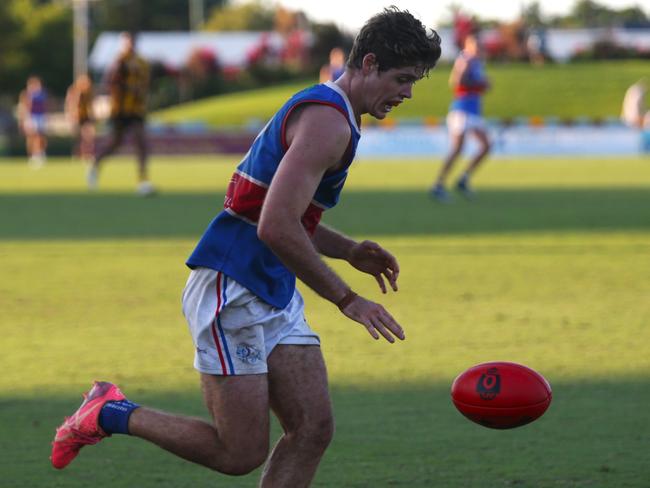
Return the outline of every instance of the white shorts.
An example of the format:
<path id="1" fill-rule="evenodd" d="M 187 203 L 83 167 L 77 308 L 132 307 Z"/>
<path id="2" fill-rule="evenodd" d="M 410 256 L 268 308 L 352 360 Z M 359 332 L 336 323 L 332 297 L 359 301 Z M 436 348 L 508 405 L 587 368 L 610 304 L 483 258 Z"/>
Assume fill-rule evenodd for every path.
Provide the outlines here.
<path id="1" fill-rule="evenodd" d="M 320 345 L 320 338 L 309 327 L 304 316 L 304 302 L 297 288 L 290 303 L 283 309 L 275 308 L 265 302 L 234 280 L 220 272 L 206 268 L 197 268 L 191 271 L 182 296 L 183 313 L 187 320 L 195 348 L 194 367 L 202 373 L 220 375 L 264 374 L 268 372 L 267 359 L 277 344 L 304 345 Z"/>
<path id="2" fill-rule="evenodd" d="M 485 120 L 479 115 L 471 114 L 458 110 L 454 110 L 448 113 L 446 121 L 449 133 L 453 135 L 460 135 L 470 130 L 485 130 Z"/>
<path id="3" fill-rule="evenodd" d="M 622 122 L 629 127 L 636 129 L 638 128 L 645 129 L 650 129 L 650 109 L 644 113 L 635 114 L 625 113 L 621 116 Z"/>
<path id="4" fill-rule="evenodd" d="M 46 120 L 44 114 L 31 114 L 25 121 L 25 129 L 30 132 L 35 133 L 41 134 L 45 133 L 46 125 Z"/>

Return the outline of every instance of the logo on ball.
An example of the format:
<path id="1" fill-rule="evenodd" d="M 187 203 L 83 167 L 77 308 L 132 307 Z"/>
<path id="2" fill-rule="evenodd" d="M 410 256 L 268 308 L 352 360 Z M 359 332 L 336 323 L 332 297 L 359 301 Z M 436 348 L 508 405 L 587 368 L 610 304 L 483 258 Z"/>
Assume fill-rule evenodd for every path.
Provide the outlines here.
<path id="1" fill-rule="evenodd" d="M 482 400 L 491 400 L 495 398 L 500 391 L 500 376 L 497 368 L 489 368 L 486 373 L 482 374 L 478 381 L 476 388 L 476 391 Z"/>

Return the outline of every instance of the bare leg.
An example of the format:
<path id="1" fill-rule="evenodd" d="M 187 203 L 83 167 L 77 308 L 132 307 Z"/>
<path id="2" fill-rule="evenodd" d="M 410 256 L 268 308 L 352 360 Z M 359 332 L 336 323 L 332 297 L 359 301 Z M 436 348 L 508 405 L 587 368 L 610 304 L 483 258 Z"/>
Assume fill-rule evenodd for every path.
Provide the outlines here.
<path id="1" fill-rule="evenodd" d="M 35 136 L 35 146 L 34 153 L 40 157 L 44 157 L 47 145 L 47 141 L 46 137 L 43 133 L 37 132 Z"/>
<path id="2" fill-rule="evenodd" d="M 32 141 L 33 137 L 31 133 L 27 130 L 25 130 L 25 145 L 26 151 L 28 158 L 31 158 L 33 154 L 33 143 Z"/>
<path id="3" fill-rule="evenodd" d="M 124 129 L 120 124 L 120 126 L 114 126 L 111 138 L 107 146 L 104 147 L 96 156 L 93 162 L 93 167 L 98 170 L 101 160 L 113 153 L 122 142 L 124 134 Z"/>
<path id="4" fill-rule="evenodd" d="M 94 144 L 95 140 L 95 128 L 93 122 L 87 121 L 82 124 L 79 128 L 79 132 L 80 144 L 79 148 L 80 158 L 85 161 L 91 161 L 94 156 L 95 150 Z"/>
<path id="5" fill-rule="evenodd" d="M 462 150 L 464 142 L 464 133 L 451 135 L 451 149 L 450 151 L 444 160 L 436 181 L 436 186 L 440 185 L 440 186 L 444 185 L 446 179 L 456 159 Z"/>
<path id="6" fill-rule="evenodd" d="M 268 455 L 269 445 L 269 412 L 267 375 L 249 375 L 225 377 L 202 374 L 201 379 L 204 398 L 213 418 L 214 424 L 198 419 L 169 414 L 142 407 L 135 410 L 129 420 L 129 430 L 132 435 L 145 439 L 178 456 L 226 474 L 237 475 L 247 474 L 262 464 Z"/>
<path id="7" fill-rule="evenodd" d="M 138 122 L 133 124 L 133 132 L 137 155 L 138 167 L 138 177 L 140 182 L 148 181 L 148 157 L 147 152 L 146 129 L 144 122 Z"/>
<path id="8" fill-rule="evenodd" d="M 45 162 L 45 150 L 46 140 L 44 135 L 37 130 L 30 130 L 26 137 L 27 139 L 27 144 L 29 160 L 30 165 L 35 169 L 40 168 Z"/>
<path id="9" fill-rule="evenodd" d="M 313 478 L 320 461 L 333 436 L 334 426 L 328 389 L 326 370 L 319 346 L 278 345 L 269 357 L 269 387 L 271 406 L 285 431 L 276 445 L 265 467 L 260 484 L 260 488 L 299 488 L 308 486 Z"/>
<path id="10" fill-rule="evenodd" d="M 31 131 L 26 134 L 26 144 L 28 155 L 32 159 L 39 155 L 39 136 L 38 132 L 29 130 Z"/>
<path id="11" fill-rule="evenodd" d="M 473 133 L 479 141 L 480 147 L 479 152 L 471 159 L 465 172 L 468 176 L 472 174 L 478 167 L 485 158 L 489 152 L 491 147 L 490 142 L 487 135 L 485 131 L 481 129 L 475 129 Z"/>
<path id="12" fill-rule="evenodd" d="M 27 136 L 27 140 L 28 154 L 30 158 L 33 158 L 37 153 L 37 138 L 36 134 L 31 134 Z"/>

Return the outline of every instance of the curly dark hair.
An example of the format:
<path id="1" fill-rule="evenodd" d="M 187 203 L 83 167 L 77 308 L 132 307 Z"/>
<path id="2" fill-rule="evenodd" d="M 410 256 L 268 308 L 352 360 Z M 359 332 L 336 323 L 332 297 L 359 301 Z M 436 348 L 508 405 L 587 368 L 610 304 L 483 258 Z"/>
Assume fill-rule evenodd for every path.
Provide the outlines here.
<path id="1" fill-rule="evenodd" d="M 430 34 L 422 23 L 407 11 L 401 11 L 395 6 L 391 6 L 368 20 L 357 35 L 347 62 L 349 68 L 361 68 L 364 56 L 369 53 L 375 53 L 379 71 L 384 71 L 394 68 L 400 68 L 408 66 L 416 66 L 422 69 L 423 77 L 436 64 L 441 54 L 441 40 L 438 34 L 431 28 Z"/>

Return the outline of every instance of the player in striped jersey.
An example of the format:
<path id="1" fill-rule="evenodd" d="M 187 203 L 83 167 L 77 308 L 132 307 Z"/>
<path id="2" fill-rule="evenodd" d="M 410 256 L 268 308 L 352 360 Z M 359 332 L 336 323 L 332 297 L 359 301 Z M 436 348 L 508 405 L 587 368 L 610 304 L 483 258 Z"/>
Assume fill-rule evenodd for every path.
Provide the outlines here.
<path id="1" fill-rule="evenodd" d="M 86 162 L 91 162 L 94 155 L 94 149 L 95 129 L 93 111 L 93 91 L 92 82 L 90 78 L 86 73 L 78 77 L 68 89 L 66 94 L 65 105 L 66 114 L 70 123 L 76 130 L 79 142 L 78 153 L 80 158 Z"/>
<path id="2" fill-rule="evenodd" d="M 146 139 L 146 124 L 147 102 L 149 86 L 149 64 L 135 51 L 135 39 L 132 33 L 124 32 L 121 36 L 121 51 L 109 74 L 109 84 L 111 104 L 111 136 L 106 146 L 98 152 L 87 173 L 87 183 L 90 190 L 95 190 L 98 185 L 99 171 L 102 161 L 111 154 L 123 143 L 124 137 L 129 130 L 132 134 L 137 154 L 138 168 L 138 179 L 137 194 L 144 196 L 155 194 L 155 189 L 149 180 L 148 167 L 148 151 Z"/>

